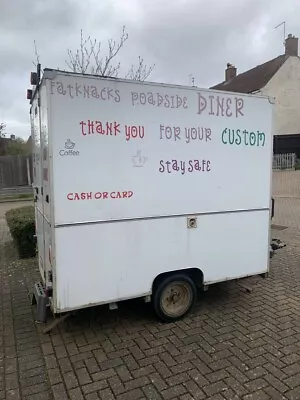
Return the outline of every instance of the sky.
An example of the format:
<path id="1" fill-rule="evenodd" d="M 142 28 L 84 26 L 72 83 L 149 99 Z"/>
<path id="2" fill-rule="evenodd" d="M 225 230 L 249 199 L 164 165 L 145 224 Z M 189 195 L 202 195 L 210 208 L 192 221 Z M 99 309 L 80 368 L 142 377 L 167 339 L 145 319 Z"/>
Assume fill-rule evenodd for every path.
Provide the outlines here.
<path id="1" fill-rule="evenodd" d="M 271 59 L 284 52 L 284 26 L 274 29 L 281 22 L 286 21 L 286 34 L 300 35 L 300 0 L 117 0 L 0 0 L 0 91 L 0 122 L 6 122 L 6 134 L 14 134 L 26 139 L 30 136 L 29 103 L 26 99 L 26 91 L 30 86 L 30 72 L 35 70 L 36 55 L 34 41 L 42 68 L 56 68 L 67 70 L 68 50 L 76 51 L 80 45 L 80 34 L 81 28 L 85 37 L 90 36 L 102 42 L 102 55 L 106 55 L 107 42 L 110 38 L 118 40 L 124 24 L 129 36 L 116 61 L 121 63 L 120 77 L 124 76 L 132 64 L 136 64 L 140 55 L 148 66 L 155 65 L 149 81 L 189 85 L 193 76 L 195 85 L 201 87 L 209 87 L 224 80 L 224 71 L 228 62 L 235 65 L 239 73 Z"/>

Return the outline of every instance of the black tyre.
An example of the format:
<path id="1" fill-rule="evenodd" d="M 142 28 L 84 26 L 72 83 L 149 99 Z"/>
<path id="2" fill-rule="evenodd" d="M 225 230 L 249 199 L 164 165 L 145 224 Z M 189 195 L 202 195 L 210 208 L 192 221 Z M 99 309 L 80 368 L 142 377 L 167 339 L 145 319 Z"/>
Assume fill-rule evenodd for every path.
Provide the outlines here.
<path id="1" fill-rule="evenodd" d="M 153 303 L 154 309 L 157 315 L 162 321 L 167 322 L 175 321 L 182 318 L 189 313 L 191 309 L 194 305 L 197 297 L 196 287 L 192 279 L 188 276 L 179 272 L 178 274 L 170 275 L 159 281 L 154 290 L 153 295 Z"/>

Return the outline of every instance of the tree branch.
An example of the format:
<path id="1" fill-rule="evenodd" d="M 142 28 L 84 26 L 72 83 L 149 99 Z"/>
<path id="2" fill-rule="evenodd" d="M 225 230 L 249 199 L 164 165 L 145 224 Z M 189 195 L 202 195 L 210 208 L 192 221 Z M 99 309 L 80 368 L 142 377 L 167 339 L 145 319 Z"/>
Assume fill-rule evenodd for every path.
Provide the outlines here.
<path id="1" fill-rule="evenodd" d="M 139 56 L 138 66 L 136 68 L 133 64 L 127 74 L 125 76 L 126 79 L 128 79 L 140 81 L 145 81 L 151 74 L 156 64 L 152 64 L 154 65 L 148 67 L 148 66 L 144 64 L 144 59 Z"/>
<path id="2" fill-rule="evenodd" d="M 114 77 L 118 77 L 121 65 L 120 62 L 116 62 L 116 58 L 128 39 L 128 34 L 126 31 L 125 26 L 123 26 L 121 35 L 118 42 L 112 39 L 108 39 L 108 46 L 107 55 L 103 57 L 102 47 L 102 43 L 96 39 L 93 39 L 89 36 L 85 39 L 83 35 L 83 31 L 81 30 L 79 50 L 78 48 L 75 53 L 69 49 L 67 50 L 68 58 L 66 61 L 67 66 L 74 72 L 78 72 L 83 74 L 88 73 L 101 76 Z M 154 65 L 149 67 L 145 66 L 143 58 L 139 57 L 139 62 L 137 67 L 132 66 L 126 76 L 130 79 L 143 81 L 147 79 L 153 71 Z"/>

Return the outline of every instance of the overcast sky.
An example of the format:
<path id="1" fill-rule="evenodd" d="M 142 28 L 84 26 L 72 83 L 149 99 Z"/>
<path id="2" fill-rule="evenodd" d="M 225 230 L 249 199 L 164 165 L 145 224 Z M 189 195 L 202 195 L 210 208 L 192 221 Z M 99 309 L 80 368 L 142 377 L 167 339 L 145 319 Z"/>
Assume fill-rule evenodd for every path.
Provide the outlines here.
<path id="1" fill-rule="evenodd" d="M 26 89 L 30 87 L 29 76 L 34 67 L 32 63 L 35 59 L 34 42 L 35 39 L 42 67 L 66 69 L 67 49 L 77 50 L 80 40 L 80 30 L 103 41 L 103 51 L 108 38 L 118 38 L 124 24 L 127 28 L 129 39 L 119 55 L 119 59 L 125 72 L 141 55 L 149 65 L 156 64 L 150 79 L 154 81 L 189 85 L 191 81 L 188 75 L 193 74 L 197 86 L 208 87 L 223 80 L 226 62 L 234 63 L 239 73 L 270 59 L 284 52 L 283 43 L 283 27 L 274 30 L 274 27 L 286 20 L 286 34 L 300 35 L 299 17 L 300 13 L 300 0 L 135 0 L 0 0 L 0 31 L 1 35 L 0 48 L 0 122 L 4 121 L 8 127 L 5 132 L 26 138 L 30 135 L 29 116 L 29 104 L 26 98 Z"/>

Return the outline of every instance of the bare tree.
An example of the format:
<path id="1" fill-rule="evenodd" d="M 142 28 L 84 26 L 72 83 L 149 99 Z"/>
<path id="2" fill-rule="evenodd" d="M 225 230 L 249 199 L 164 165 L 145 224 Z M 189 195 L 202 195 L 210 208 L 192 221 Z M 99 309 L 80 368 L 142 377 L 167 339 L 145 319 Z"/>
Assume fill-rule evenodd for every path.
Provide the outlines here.
<path id="1" fill-rule="evenodd" d="M 5 135 L 4 131 L 6 127 L 6 124 L 2 122 L 0 122 L 0 137 L 5 137 Z"/>
<path id="2" fill-rule="evenodd" d="M 152 66 L 148 67 L 148 66 L 144 64 L 144 59 L 139 56 L 139 61 L 137 66 L 132 65 L 130 69 L 126 75 L 125 74 L 125 78 L 133 80 L 142 81 L 144 81 L 148 79 L 148 78 L 151 74 L 155 66 L 154 63 Z"/>
<path id="3" fill-rule="evenodd" d="M 118 42 L 110 38 L 108 41 L 107 55 L 103 57 L 102 42 L 96 39 L 91 38 L 91 35 L 84 39 L 83 31 L 81 30 L 79 49 L 74 52 L 68 48 L 68 58 L 66 61 L 67 66 L 74 72 L 84 73 L 89 73 L 101 76 L 118 77 L 120 70 L 120 62 L 116 62 L 116 58 L 122 48 L 128 39 L 128 35 L 124 25 Z M 149 77 L 154 67 L 155 66 L 148 67 L 144 64 L 144 60 L 139 56 L 139 63 L 137 67 L 132 66 L 126 76 L 130 79 L 139 80 L 143 81 Z"/>

